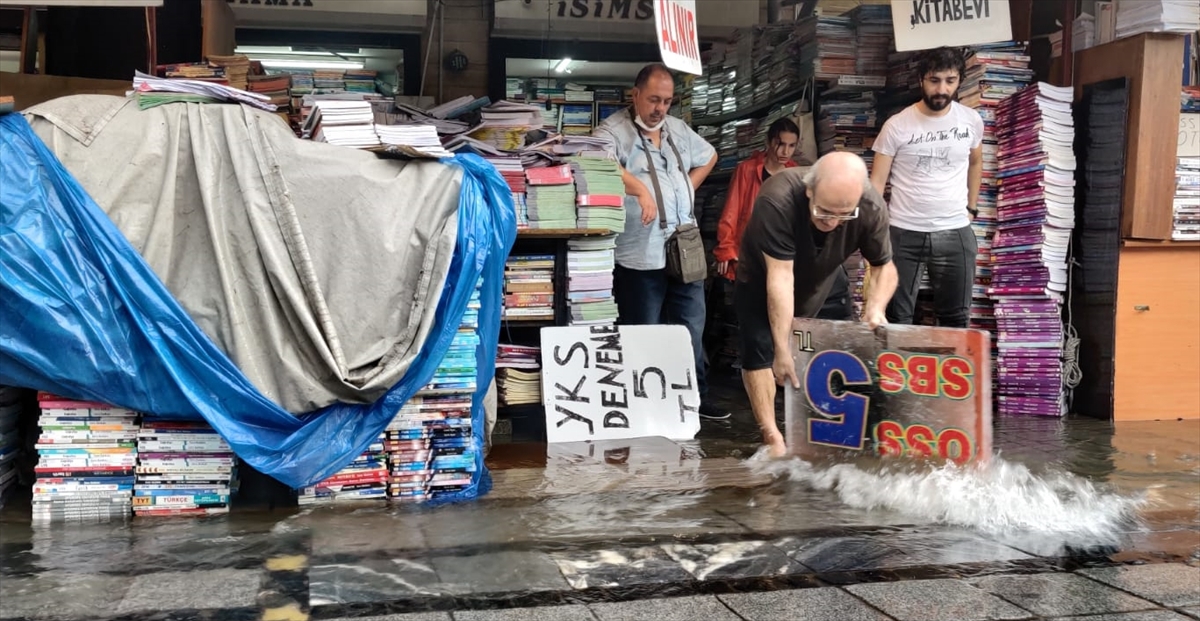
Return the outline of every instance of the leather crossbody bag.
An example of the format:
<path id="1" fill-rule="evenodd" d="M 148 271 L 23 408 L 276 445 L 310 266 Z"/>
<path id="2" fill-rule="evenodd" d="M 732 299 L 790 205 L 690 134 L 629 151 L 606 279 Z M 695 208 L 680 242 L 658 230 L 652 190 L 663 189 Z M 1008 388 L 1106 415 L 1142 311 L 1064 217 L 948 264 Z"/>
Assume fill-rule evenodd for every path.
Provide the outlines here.
<path id="1" fill-rule="evenodd" d="M 707 277 L 708 269 L 705 250 L 700 230 L 696 223 L 694 199 L 689 198 L 689 211 L 692 216 L 692 222 L 678 224 L 674 232 L 665 242 L 666 268 L 668 276 L 685 284 L 701 281 Z M 648 140 L 639 132 L 644 147 L 647 154 L 647 164 L 655 193 L 660 230 L 667 230 L 667 223 L 661 189 L 656 169 L 648 145 Z M 668 134 L 664 134 L 666 141 L 676 156 L 679 168 L 685 179 L 690 181 L 679 151 Z"/>

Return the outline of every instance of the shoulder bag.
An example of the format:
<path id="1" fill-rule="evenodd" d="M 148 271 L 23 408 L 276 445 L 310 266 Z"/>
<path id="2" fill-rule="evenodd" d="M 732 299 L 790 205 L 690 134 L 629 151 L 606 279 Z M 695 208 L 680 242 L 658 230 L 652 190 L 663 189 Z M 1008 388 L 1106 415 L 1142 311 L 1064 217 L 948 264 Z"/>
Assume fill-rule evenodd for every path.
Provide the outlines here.
<path id="1" fill-rule="evenodd" d="M 695 221 L 694 199 L 689 198 L 689 207 L 693 222 L 678 224 L 674 232 L 665 243 L 666 269 L 668 276 L 685 284 L 704 280 L 708 274 L 708 267 L 705 250 L 700 230 Z M 638 131 L 647 155 L 647 165 L 655 193 L 660 229 L 666 230 L 667 223 L 661 189 L 655 166 L 648 147 L 648 139 Z M 666 141 L 676 156 L 679 168 L 685 179 L 690 183 L 690 178 L 684 168 L 681 156 L 670 135 L 664 132 Z M 689 197 L 693 196 L 690 189 Z"/>

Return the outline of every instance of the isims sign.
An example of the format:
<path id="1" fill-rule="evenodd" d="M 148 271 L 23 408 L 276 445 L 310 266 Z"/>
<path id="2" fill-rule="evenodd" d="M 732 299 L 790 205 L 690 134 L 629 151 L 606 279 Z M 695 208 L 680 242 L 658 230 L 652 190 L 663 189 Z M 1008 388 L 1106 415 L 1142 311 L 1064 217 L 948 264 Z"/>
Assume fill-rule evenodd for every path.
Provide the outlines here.
<path id="1" fill-rule="evenodd" d="M 990 336 L 985 331 L 917 326 L 886 326 L 872 332 L 864 323 L 798 319 L 793 324 L 792 349 L 800 383 L 798 391 L 788 387 L 786 405 L 788 446 L 793 453 L 811 461 L 845 461 L 864 456 L 905 456 L 931 458 L 961 464 L 989 458 L 991 451 L 991 393 Z"/>

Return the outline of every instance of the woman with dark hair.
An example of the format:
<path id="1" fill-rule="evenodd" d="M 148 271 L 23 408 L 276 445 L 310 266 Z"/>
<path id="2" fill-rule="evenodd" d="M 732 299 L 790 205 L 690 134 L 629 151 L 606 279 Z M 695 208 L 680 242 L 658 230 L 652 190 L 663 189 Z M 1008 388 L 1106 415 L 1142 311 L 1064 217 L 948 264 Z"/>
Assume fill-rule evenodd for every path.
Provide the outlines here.
<path id="1" fill-rule="evenodd" d="M 751 215 L 756 197 L 763 182 L 771 176 L 796 165 L 792 158 L 800 139 L 800 130 L 794 121 L 785 117 L 773 122 L 768 130 L 766 147 L 738 165 L 728 192 L 724 209 L 718 227 L 718 243 L 714 251 L 717 273 L 731 281 L 735 279 L 735 266 L 742 236 Z"/>

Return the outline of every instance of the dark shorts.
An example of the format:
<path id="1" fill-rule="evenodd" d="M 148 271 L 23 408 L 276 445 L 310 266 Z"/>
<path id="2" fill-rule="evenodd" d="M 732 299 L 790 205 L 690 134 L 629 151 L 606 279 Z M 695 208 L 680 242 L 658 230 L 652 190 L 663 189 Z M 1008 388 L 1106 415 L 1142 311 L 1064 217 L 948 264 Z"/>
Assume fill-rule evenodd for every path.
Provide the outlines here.
<path id="1" fill-rule="evenodd" d="M 734 304 L 739 326 L 739 351 L 742 369 L 752 371 L 772 368 L 774 361 L 774 344 L 771 330 L 765 289 L 737 282 L 735 286 Z M 831 291 L 817 317 L 832 320 L 848 320 L 852 318 L 848 276 L 840 267 L 836 273 Z"/>

